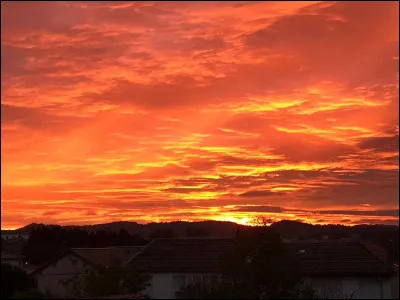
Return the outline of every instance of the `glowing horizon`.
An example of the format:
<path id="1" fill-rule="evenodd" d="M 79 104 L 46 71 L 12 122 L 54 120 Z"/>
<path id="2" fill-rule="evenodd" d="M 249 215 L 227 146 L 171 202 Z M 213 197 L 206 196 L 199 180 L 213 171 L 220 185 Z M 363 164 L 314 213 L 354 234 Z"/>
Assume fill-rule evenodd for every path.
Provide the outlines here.
<path id="1" fill-rule="evenodd" d="M 2 228 L 19 228 L 32 223 L 68 225 L 95 224 L 119 221 L 149 222 L 227 220 L 242 224 L 261 214 L 271 220 L 294 220 L 315 224 L 399 224 L 399 105 L 398 80 L 399 2 L 240 2 L 66 2 L 21 2 L 3 1 L 1 13 L 2 37 L 2 145 L 1 150 Z"/>
<path id="2" fill-rule="evenodd" d="M 218 219 L 214 219 L 198 221 L 186 220 L 173 220 L 162 223 L 183 222 L 191 223 L 200 222 L 206 222 L 210 221 L 225 222 L 235 223 L 239 225 L 249 226 L 253 227 L 262 226 L 271 226 L 273 223 L 281 221 L 289 221 L 285 219 L 274 219 L 267 220 L 272 223 L 263 223 L 257 222 L 256 218 L 265 215 L 257 215 L 253 218 L 245 217 L 238 219 L 230 217 Z M 2 228 L 2 230 L 17 230 L 22 228 L 28 225 L 35 224 L 49 226 L 81 226 L 102 225 L 111 224 L 108 222 L 104 223 L 100 223 L 80 224 L 78 225 L 74 224 L 62 225 L 64 224 L 40 223 L 35 223 L 27 224 L 21 227 L 16 227 Z M 360 225 L 387 225 L 398 226 L 398 224 L 383 224 L 373 223 L 367 224 L 363 223 L 357 224 L 345 224 L 324 222 L 308 223 L 304 221 L 301 222 L 305 224 L 318 225 L 328 225 L 345 226 L 350 227 Z M 145 225 L 153 223 L 158 223 L 156 222 L 151 221 L 147 222 L 136 222 L 136 223 L 141 225 Z M 116 222 L 122 222 L 120 221 L 113 221 Z M 130 221 L 121 221 L 124 222 L 128 222 Z M 131 222 L 135 222 L 132 220 Z"/>

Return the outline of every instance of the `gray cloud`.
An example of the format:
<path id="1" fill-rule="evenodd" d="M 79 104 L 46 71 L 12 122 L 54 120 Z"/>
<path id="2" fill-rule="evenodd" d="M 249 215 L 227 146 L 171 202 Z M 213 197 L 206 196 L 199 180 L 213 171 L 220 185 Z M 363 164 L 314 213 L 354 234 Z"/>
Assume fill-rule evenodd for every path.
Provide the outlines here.
<path id="1" fill-rule="evenodd" d="M 397 134 L 396 136 L 386 137 L 373 137 L 362 140 L 358 145 L 361 149 L 371 149 L 376 152 L 398 152 L 399 150 L 399 137 Z"/>
<path id="2" fill-rule="evenodd" d="M 363 211 L 351 210 L 324 210 L 318 211 L 318 213 L 323 214 L 332 214 L 336 215 L 336 214 L 340 215 L 369 216 L 398 217 L 399 215 L 399 211 L 398 209 L 394 209 L 392 210 L 367 210 Z"/>

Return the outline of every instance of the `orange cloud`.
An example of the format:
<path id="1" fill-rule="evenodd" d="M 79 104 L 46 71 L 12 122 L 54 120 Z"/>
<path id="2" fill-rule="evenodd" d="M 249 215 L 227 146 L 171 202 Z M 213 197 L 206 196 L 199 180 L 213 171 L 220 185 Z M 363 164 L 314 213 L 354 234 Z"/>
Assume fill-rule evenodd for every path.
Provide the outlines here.
<path id="1" fill-rule="evenodd" d="M 151 2 L 21 2 L 3 1 L 1 13 L 2 37 L 2 168 L 2 227 L 11 228 L 34 222 L 66 224 L 88 224 L 121 220 L 156 221 L 215 219 L 247 223 L 256 214 L 265 214 L 272 220 L 299 219 L 314 223 L 398 223 L 399 100 L 398 89 L 398 2 Z"/>

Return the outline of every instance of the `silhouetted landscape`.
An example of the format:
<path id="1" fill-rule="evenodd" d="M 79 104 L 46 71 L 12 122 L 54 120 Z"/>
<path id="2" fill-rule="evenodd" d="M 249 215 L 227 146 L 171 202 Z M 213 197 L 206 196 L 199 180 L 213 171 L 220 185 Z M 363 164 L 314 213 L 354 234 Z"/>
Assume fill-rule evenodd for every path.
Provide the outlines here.
<path id="1" fill-rule="evenodd" d="M 140 224 L 133 222 L 118 222 L 86 226 L 68 226 L 33 224 L 14 230 L 2 231 L 2 241 L 2 283 L 8 287 L 1 295 L 6 298 L 12 296 L 37 298 L 66 297 L 76 298 L 120 295 L 128 299 L 147 297 L 158 299 L 214 299 L 219 298 L 242 299 L 250 298 L 325 299 L 359 296 L 366 297 L 372 292 L 368 286 L 374 285 L 373 295 L 385 298 L 398 295 L 398 287 L 395 283 L 398 272 L 399 227 L 384 225 L 360 225 L 356 226 L 330 225 L 314 225 L 293 221 L 280 221 L 269 225 L 247 226 L 229 222 L 210 221 L 196 222 L 180 222 Z M 349 287 L 347 281 L 350 275 L 357 283 Z M 165 276 L 173 280 L 164 287 Z M 385 289 L 378 283 L 385 277 Z M 256 220 L 261 223 L 266 220 L 261 216 Z M 68 277 L 58 277 L 59 272 Z M 80 278 L 81 271 L 85 276 Z"/>
<path id="2" fill-rule="evenodd" d="M 29 238 L 24 245 L 17 245 L 32 263 L 41 264 L 69 248 L 74 247 L 101 247 L 125 245 L 143 245 L 155 238 L 173 238 L 198 237 L 221 238 L 233 238 L 240 228 L 253 228 L 249 226 L 239 225 L 232 222 L 209 221 L 197 222 L 179 222 L 139 224 L 134 222 L 116 222 L 103 224 L 74 226 L 66 226 L 35 224 L 31 224 L 16 230 L 2 232 L 22 234 L 28 234 Z M 358 225 L 354 226 L 334 225 L 315 225 L 293 221 L 281 221 L 272 224 L 270 228 L 280 235 L 282 239 L 289 239 L 294 241 L 309 240 L 322 240 L 327 239 L 332 240 L 349 239 L 366 241 L 376 244 L 387 251 L 387 259 L 392 262 L 398 262 L 399 237 L 399 227 L 392 225 Z M 7 242 L 2 240 L 2 243 L 6 243 L 3 249 L 7 249 Z"/>

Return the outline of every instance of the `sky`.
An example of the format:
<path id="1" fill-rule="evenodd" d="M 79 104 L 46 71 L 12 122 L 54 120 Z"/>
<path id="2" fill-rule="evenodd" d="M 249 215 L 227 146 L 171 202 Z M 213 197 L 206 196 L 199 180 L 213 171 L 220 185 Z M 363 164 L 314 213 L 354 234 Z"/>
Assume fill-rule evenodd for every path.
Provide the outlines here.
<path id="1" fill-rule="evenodd" d="M 45 2 L 1 1 L 1 228 L 16 228 L 33 222 L 51 224 L 91 224 L 118 221 L 150 222 L 220 220 L 247 224 L 256 216 L 263 215 L 270 221 L 295 220 L 317 224 L 399 224 L 399 2 L 259 2 L 245 1 L 197 2 L 51 1 Z"/>

